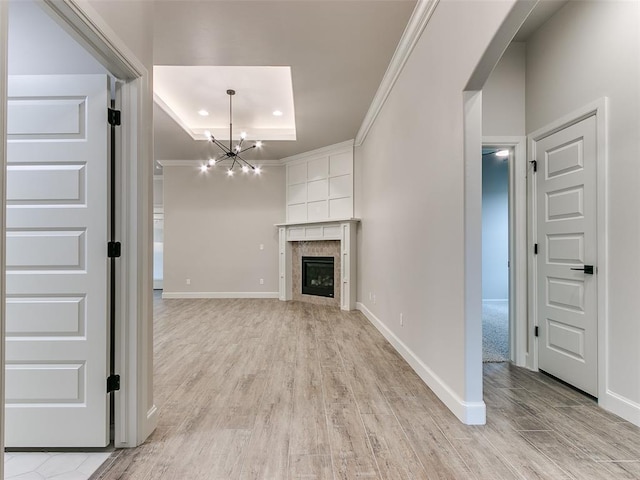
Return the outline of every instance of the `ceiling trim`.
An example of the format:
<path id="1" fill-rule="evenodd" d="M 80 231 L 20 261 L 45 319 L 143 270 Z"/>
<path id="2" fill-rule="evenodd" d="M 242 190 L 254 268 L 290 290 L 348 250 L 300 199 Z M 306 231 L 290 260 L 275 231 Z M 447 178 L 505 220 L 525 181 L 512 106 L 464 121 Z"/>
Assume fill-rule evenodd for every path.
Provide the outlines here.
<path id="1" fill-rule="evenodd" d="M 404 32 L 367 113 L 355 138 L 355 146 L 361 146 L 365 140 L 371 127 L 375 121 L 394 86 L 402 70 L 438 4 L 440 0 L 418 0 L 418 1 Z"/>
<path id="2" fill-rule="evenodd" d="M 200 167 L 207 162 L 204 160 L 183 160 L 170 159 L 166 160 L 156 160 L 162 167 Z M 283 166 L 283 162 L 280 160 L 252 160 L 252 164 L 256 166 L 264 167 Z"/>
<path id="3" fill-rule="evenodd" d="M 283 165 L 295 163 L 314 157 L 339 153 L 346 151 L 352 150 L 354 146 L 354 139 L 339 143 L 295 155 L 281 159 L 280 161 Z"/>

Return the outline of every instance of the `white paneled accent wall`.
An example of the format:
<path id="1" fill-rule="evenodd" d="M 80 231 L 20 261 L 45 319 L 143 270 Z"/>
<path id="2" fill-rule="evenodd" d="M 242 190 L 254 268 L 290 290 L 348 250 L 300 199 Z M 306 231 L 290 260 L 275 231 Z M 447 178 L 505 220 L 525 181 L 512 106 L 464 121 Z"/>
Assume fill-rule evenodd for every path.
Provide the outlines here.
<path id="1" fill-rule="evenodd" d="M 287 222 L 309 222 L 349 218 L 353 217 L 354 206 L 353 197 L 353 140 L 283 160 L 287 165 L 286 181 L 287 185 Z"/>

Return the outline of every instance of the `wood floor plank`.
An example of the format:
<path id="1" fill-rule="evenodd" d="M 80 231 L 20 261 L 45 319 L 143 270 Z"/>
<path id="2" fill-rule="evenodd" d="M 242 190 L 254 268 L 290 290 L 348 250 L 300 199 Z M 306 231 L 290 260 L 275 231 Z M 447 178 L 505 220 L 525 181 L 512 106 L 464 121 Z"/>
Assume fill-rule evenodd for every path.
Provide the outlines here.
<path id="1" fill-rule="evenodd" d="M 600 409 L 591 399 L 546 376 L 504 363 L 484 365 L 485 400 L 487 407 L 487 426 L 464 426 L 360 312 L 342 312 L 337 308 L 266 299 L 165 300 L 154 298 L 154 381 L 160 424 L 145 443 L 137 448 L 116 451 L 91 480 L 131 480 L 348 479 L 515 479 L 530 478 L 621 479 L 640 478 L 640 429 Z"/>
<path id="2" fill-rule="evenodd" d="M 289 478 L 292 480 L 334 480 L 331 462 L 331 457 L 328 455 L 291 455 L 289 465 Z"/>
<path id="3" fill-rule="evenodd" d="M 548 457 L 552 459 L 555 463 L 576 478 L 588 480 L 599 480 L 607 478 L 612 474 L 605 466 L 585 457 L 583 452 L 560 434 L 552 431 L 524 431 L 519 434 L 526 440 Z M 617 478 L 621 478 L 630 479 L 635 478 L 622 470 L 617 472 Z"/>

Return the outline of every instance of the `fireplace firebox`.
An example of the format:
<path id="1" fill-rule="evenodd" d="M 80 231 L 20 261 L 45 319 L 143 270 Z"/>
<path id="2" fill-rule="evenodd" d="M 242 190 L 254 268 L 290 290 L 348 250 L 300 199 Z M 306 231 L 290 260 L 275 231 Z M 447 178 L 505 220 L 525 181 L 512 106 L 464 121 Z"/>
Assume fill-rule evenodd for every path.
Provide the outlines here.
<path id="1" fill-rule="evenodd" d="M 302 294 L 329 297 L 334 298 L 334 257 L 302 256 Z"/>

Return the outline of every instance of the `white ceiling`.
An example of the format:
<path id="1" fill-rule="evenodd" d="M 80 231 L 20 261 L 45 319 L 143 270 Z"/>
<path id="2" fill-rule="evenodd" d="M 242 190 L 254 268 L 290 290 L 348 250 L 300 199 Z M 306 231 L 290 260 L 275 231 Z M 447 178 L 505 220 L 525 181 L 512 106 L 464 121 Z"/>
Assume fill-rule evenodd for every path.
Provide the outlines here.
<path id="1" fill-rule="evenodd" d="M 351 139 L 355 137 L 389 63 L 415 5 L 415 0 L 246 0 L 160 0 L 155 3 L 154 32 L 154 64 L 160 66 L 290 66 L 295 114 L 296 141 L 267 141 L 262 149 L 249 152 L 248 159 L 278 159 Z M 215 150 L 207 141 L 196 141 L 168 114 L 156 105 L 154 109 L 155 155 L 157 159 L 206 159 Z M 223 102 L 227 88 L 235 88 L 238 92 L 234 99 L 234 118 L 243 92 L 239 86 L 222 86 Z M 222 119 L 228 116 L 228 108 Z"/>

